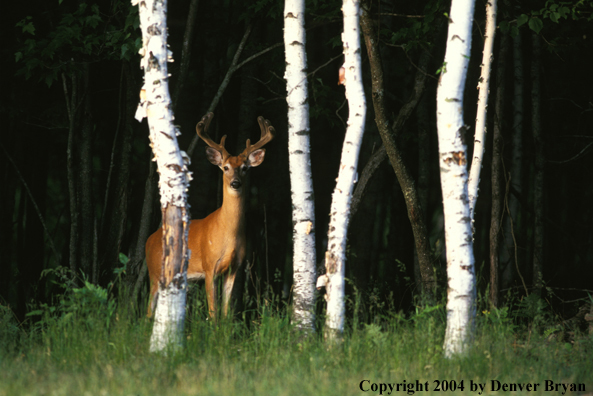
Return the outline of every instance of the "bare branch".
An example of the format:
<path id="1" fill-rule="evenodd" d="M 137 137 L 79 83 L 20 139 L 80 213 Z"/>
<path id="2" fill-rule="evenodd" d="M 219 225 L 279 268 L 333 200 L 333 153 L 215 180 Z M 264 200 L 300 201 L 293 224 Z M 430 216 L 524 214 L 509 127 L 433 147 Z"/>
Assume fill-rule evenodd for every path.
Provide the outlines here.
<path id="1" fill-rule="evenodd" d="M 251 32 L 253 27 L 253 23 L 250 23 L 247 28 L 239 45 L 236 51 L 230 66 L 218 90 L 207 111 L 208 112 L 213 112 L 221 98 L 229 83 L 232 75 L 236 71 L 239 58 L 246 44 L 248 38 Z M 199 139 L 195 134 L 192 140 L 187 151 L 188 156 L 191 157 Z"/>

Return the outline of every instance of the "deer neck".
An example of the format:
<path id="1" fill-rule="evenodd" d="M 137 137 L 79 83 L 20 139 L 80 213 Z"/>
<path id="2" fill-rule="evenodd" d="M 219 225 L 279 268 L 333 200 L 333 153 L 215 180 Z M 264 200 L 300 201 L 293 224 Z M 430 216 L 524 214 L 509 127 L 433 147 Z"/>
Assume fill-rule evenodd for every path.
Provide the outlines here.
<path id="1" fill-rule="evenodd" d="M 244 217 L 244 207 L 245 203 L 244 196 L 244 191 L 236 195 L 229 192 L 225 188 L 223 192 L 223 200 L 221 208 L 221 214 L 225 220 L 225 226 L 238 232 L 243 231 L 245 222 Z"/>

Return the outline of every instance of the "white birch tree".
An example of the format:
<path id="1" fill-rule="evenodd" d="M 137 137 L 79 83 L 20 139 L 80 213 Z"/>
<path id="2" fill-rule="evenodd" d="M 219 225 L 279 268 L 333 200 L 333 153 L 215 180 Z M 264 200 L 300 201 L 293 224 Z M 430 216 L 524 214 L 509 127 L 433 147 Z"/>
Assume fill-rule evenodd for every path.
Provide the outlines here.
<path id="1" fill-rule="evenodd" d="M 345 86 L 345 90 L 349 112 L 346 134 L 344 140 L 337 182 L 332 198 L 328 238 L 328 249 L 325 254 L 326 274 L 318 279 L 318 287 L 326 286 L 327 312 L 324 335 L 326 339 L 333 342 L 340 339 L 344 326 L 344 286 L 346 242 L 351 199 L 354 184 L 357 180 L 357 169 L 359 152 L 365 125 L 366 113 L 366 101 L 364 93 L 361 69 L 360 25 L 360 5 L 358 0 L 344 0 L 342 5 L 344 30 L 342 34 L 344 57 L 344 64 L 340 73 L 340 80 Z"/>
<path id="2" fill-rule="evenodd" d="M 440 172 L 444 211 L 448 285 L 447 314 L 447 325 L 444 343 L 444 352 L 446 357 L 464 353 L 472 337 L 474 328 L 476 291 L 471 219 L 468 197 L 468 178 L 465 141 L 464 135 L 466 127 L 463 118 L 463 96 L 471 46 L 471 29 L 473 21 L 474 7 L 474 0 L 452 0 L 445 57 L 437 92 L 437 119 Z"/>
<path id="3" fill-rule="evenodd" d="M 286 70 L 284 76 L 287 84 L 289 169 L 290 173 L 292 206 L 293 232 L 293 322 L 303 331 L 314 331 L 315 287 L 316 269 L 314 194 L 311 172 L 310 147 L 309 137 L 310 133 L 307 74 L 307 60 L 305 48 L 306 38 L 304 25 L 305 19 L 305 0 L 286 0 L 284 11 L 284 37 Z"/>
<path id="4" fill-rule="evenodd" d="M 189 218 L 187 203 L 187 192 L 191 175 L 187 168 L 190 159 L 179 149 L 176 137 L 180 133 L 173 123 L 172 105 L 168 85 L 169 76 L 166 63 L 172 61 L 171 54 L 167 47 L 167 26 L 166 22 L 167 0 L 132 0 L 132 5 L 139 5 L 140 26 L 142 31 L 141 66 L 145 74 L 136 117 L 139 121 L 146 117 L 148 121 L 151 145 L 160 176 L 159 183 L 163 221 L 163 232 L 164 255 L 152 336 L 150 348 L 151 352 L 164 352 L 181 348 L 184 328 L 187 283 L 187 262 L 189 254 L 187 247 L 188 226 Z"/>
<path id="5" fill-rule="evenodd" d="M 486 133 L 487 110 L 491 69 L 493 57 L 493 49 L 496 27 L 497 0 L 488 0 L 486 3 L 486 26 L 485 30 L 483 56 L 481 67 L 481 74 L 478 85 L 479 94 L 478 99 L 478 107 L 476 117 L 473 158 L 469 174 L 468 189 L 470 208 L 470 216 L 473 223 L 476 202 L 478 196 L 480 176 L 482 165 L 484 152 Z"/>

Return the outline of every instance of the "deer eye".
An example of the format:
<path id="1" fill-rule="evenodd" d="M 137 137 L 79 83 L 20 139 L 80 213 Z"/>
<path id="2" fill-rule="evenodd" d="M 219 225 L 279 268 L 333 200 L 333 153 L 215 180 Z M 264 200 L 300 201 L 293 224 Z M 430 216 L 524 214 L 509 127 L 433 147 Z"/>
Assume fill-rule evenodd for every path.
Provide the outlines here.
<path id="1" fill-rule="evenodd" d="M 223 168 L 224 171 L 228 171 L 229 170 L 229 166 L 227 165 L 226 164 Z"/>

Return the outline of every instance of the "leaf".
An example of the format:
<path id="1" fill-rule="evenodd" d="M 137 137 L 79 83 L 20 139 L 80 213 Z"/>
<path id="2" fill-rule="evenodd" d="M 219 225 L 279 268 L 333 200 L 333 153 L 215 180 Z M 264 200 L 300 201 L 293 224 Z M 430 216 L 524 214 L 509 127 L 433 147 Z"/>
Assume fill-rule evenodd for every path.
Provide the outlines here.
<path id="1" fill-rule="evenodd" d="M 123 59 L 129 59 L 126 57 L 126 53 L 127 55 L 129 49 L 127 44 L 123 44 L 121 47 L 121 53 L 120 58 Z M 121 261 L 121 258 L 120 259 Z"/>
<path id="2" fill-rule="evenodd" d="M 528 15 L 524 14 L 521 14 L 517 19 L 517 25 L 518 27 L 526 23 L 529 19 Z"/>
<path id="3" fill-rule="evenodd" d="M 513 25 L 510 30 L 510 34 L 513 39 L 519 35 L 519 30 L 517 26 Z"/>
<path id="4" fill-rule="evenodd" d="M 529 25 L 530 29 L 534 31 L 535 33 L 539 34 L 539 33 L 543 27 L 543 21 L 540 19 L 536 17 L 529 19 Z"/>
<path id="5" fill-rule="evenodd" d="M 48 87 L 49 88 L 50 88 L 54 80 L 54 76 L 51 74 L 47 74 L 45 78 L 45 82 Z"/>
<path id="6" fill-rule="evenodd" d="M 19 62 L 22 58 L 23 56 L 22 52 L 16 52 L 15 55 L 15 62 Z"/>
<path id="7" fill-rule="evenodd" d="M 22 31 L 25 33 L 30 33 L 31 35 L 35 35 L 35 28 L 32 22 L 29 22 L 23 26 Z"/>
<path id="8" fill-rule="evenodd" d="M 119 255 L 119 259 L 120 263 L 125 265 L 129 262 L 129 258 L 123 253 L 120 252 Z"/>
<path id="9" fill-rule="evenodd" d="M 558 19 L 560 18 L 560 14 L 556 12 L 552 12 L 549 17 L 552 22 L 558 23 Z"/>

